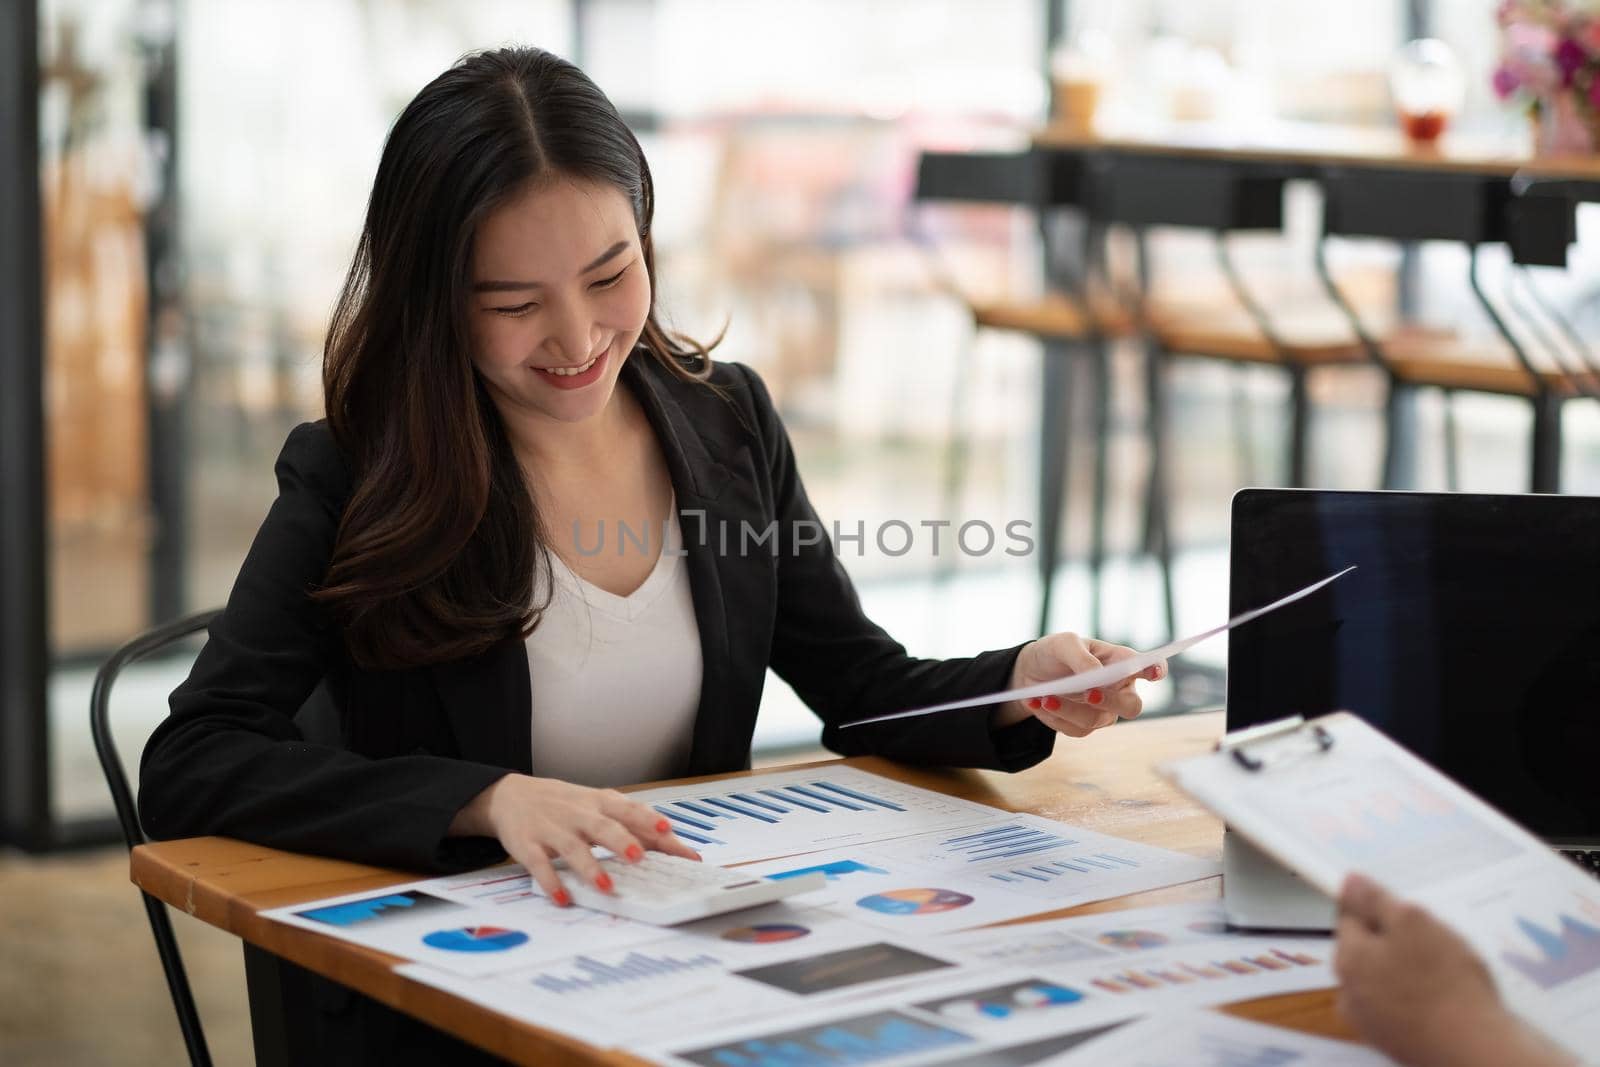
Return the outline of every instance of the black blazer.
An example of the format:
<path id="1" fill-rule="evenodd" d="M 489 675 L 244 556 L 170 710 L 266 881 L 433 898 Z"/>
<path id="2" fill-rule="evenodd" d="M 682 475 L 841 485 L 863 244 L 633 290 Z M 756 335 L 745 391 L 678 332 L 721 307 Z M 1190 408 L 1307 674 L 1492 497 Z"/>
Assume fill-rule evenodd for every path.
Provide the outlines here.
<path id="1" fill-rule="evenodd" d="M 155 838 L 221 834 L 287 849 L 422 871 L 448 871 L 495 862 L 504 855 L 493 840 L 445 836 L 457 810 L 505 773 L 530 771 L 530 685 L 525 644 L 513 634 L 481 655 L 446 664 L 391 671 L 362 670 L 346 654 L 337 626 L 306 594 L 323 580 L 351 485 L 351 474 L 324 422 L 300 425 L 290 435 L 276 464 L 279 491 L 189 678 L 171 696 L 171 712 L 143 750 L 139 810 L 145 830 Z M 1019 648 L 942 661 L 915 659 L 865 615 L 829 540 L 807 547 L 790 534 L 797 522 L 818 521 L 800 480 L 787 434 L 758 375 L 739 364 L 717 364 L 712 379 L 726 395 L 675 378 L 643 352 L 625 362 L 620 381 L 638 397 L 660 441 L 675 487 L 703 659 L 702 691 L 685 776 L 746 769 L 766 669 L 772 666 L 824 721 L 823 743 L 840 754 L 876 754 L 911 763 L 1020 770 L 1046 757 L 1056 735 L 1034 719 L 991 732 L 988 707 L 839 731 L 851 719 L 1005 688 Z M 338 710 L 339 744 L 307 741 L 294 716 L 321 682 Z M 777 520 L 779 539 L 740 554 L 740 523 L 758 532 Z M 647 714 L 649 694 L 641 694 L 642 710 L 597 709 L 597 714 Z"/>

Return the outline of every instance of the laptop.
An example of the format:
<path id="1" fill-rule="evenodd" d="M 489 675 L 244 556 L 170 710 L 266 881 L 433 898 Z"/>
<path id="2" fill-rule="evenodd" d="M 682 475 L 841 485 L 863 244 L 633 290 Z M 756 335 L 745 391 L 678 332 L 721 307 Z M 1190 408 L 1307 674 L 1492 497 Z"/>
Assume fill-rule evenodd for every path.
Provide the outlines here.
<path id="1" fill-rule="evenodd" d="M 1587 868 L 1600 874 L 1600 497 L 1245 489 L 1233 498 L 1230 547 L 1230 614 L 1262 604 L 1352 563 L 1359 568 L 1322 592 L 1229 633 L 1225 722 L 1230 732 L 1298 713 L 1308 717 L 1343 708 L 1352 711 Z M 1229 832 L 1224 842 L 1224 896 L 1228 920 L 1239 927 L 1328 930 L 1333 924 L 1332 902 Z"/>

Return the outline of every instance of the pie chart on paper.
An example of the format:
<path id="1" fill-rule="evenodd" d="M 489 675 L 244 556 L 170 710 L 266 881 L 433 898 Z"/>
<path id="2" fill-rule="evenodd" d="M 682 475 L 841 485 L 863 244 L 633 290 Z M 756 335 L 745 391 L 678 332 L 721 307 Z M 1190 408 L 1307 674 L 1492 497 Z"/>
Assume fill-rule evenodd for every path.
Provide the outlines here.
<path id="1" fill-rule="evenodd" d="M 974 898 L 964 893 L 939 888 L 908 888 L 889 891 L 864 897 L 856 902 L 859 907 L 879 913 L 893 915 L 912 915 L 929 914 L 953 910 L 972 904 Z"/>
<path id="2" fill-rule="evenodd" d="M 520 931 L 492 926 L 471 926 L 461 928 L 441 930 L 427 934 L 422 939 L 425 944 L 433 948 L 451 952 L 480 953 L 505 951 L 524 944 L 529 940 L 528 935 Z"/>
<path id="3" fill-rule="evenodd" d="M 1141 950 L 1159 947 L 1168 943 L 1169 939 L 1164 935 L 1154 931 L 1136 930 L 1112 930 L 1103 932 L 1096 938 L 1100 943 L 1109 947 L 1125 950 Z"/>
<path id="4" fill-rule="evenodd" d="M 767 944 L 792 940 L 807 936 L 811 932 L 806 926 L 790 923 L 766 923 L 734 928 L 725 931 L 720 935 L 722 939 L 740 943 Z"/>

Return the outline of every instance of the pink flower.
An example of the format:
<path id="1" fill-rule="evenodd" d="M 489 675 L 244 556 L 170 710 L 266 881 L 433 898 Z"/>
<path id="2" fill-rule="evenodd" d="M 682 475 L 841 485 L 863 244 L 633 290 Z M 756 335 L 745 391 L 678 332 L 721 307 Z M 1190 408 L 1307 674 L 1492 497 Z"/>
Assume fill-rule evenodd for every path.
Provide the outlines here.
<path id="1" fill-rule="evenodd" d="M 1498 99 L 1505 100 L 1520 87 L 1521 82 L 1514 71 L 1506 65 L 1500 65 L 1494 72 L 1492 78 L 1492 87 Z"/>
<path id="2" fill-rule="evenodd" d="M 1527 23 L 1516 23 L 1507 28 L 1506 37 L 1509 50 L 1520 55 L 1531 56 L 1553 56 L 1559 39 L 1554 31 L 1545 26 Z"/>
<path id="3" fill-rule="evenodd" d="M 1600 112 L 1600 76 L 1590 78 L 1588 96 L 1591 108 L 1597 112 Z"/>
<path id="4" fill-rule="evenodd" d="M 1572 84 L 1574 75 L 1586 61 L 1587 56 L 1584 50 L 1576 41 L 1569 37 L 1565 37 L 1560 40 L 1554 54 L 1555 64 L 1559 72 L 1562 88 L 1569 88 Z"/>

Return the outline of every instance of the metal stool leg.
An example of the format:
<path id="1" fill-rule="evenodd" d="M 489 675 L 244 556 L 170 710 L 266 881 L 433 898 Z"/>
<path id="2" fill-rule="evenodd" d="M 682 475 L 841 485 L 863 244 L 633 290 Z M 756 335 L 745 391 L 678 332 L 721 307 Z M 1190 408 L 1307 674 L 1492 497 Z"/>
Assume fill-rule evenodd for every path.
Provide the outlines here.
<path id="1" fill-rule="evenodd" d="M 1290 390 L 1290 416 L 1287 485 L 1291 487 L 1303 487 L 1309 484 L 1308 464 L 1311 410 L 1306 369 L 1298 365 L 1289 368 Z"/>
<path id="2" fill-rule="evenodd" d="M 1167 452 L 1167 408 L 1164 377 L 1166 357 L 1153 340 L 1146 343 L 1146 386 L 1148 429 L 1150 444 L 1150 469 L 1147 497 L 1147 533 L 1161 570 L 1166 637 L 1170 639 L 1177 634 L 1170 513 L 1171 499 Z"/>
<path id="3" fill-rule="evenodd" d="M 1067 343 L 1048 340 L 1043 347 L 1039 479 L 1039 569 L 1041 596 L 1037 631 L 1041 636 L 1048 633 L 1054 578 L 1058 562 L 1063 508 L 1068 486 L 1068 449 L 1070 437 L 1070 353 Z"/>
<path id="4" fill-rule="evenodd" d="M 1382 482 L 1383 489 L 1411 488 L 1415 483 L 1415 463 L 1416 419 L 1414 389 L 1402 383 L 1391 380 L 1385 406 L 1385 443 Z"/>
<path id="5" fill-rule="evenodd" d="M 1111 373 L 1109 345 L 1101 338 L 1093 342 L 1089 367 L 1093 380 L 1091 395 L 1091 431 L 1093 435 L 1092 509 L 1088 566 L 1091 595 L 1091 603 L 1088 624 L 1090 633 L 1097 636 L 1102 635 L 1102 591 L 1105 554 L 1106 520 L 1111 422 Z"/>
<path id="6" fill-rule="evenodd" d="M 959 513 L 964 486 L 969 449 L 970 428 L 966 420 L 969 392 L 963 371 L 974 367 L 976 350 L 976 326 L 959 358 L 953 377 L 947 428 L 948 435 L 940 515 L 951 523 L 945 558 L 936 562 L 934 576 L 935 586 L 944 584 L 955 572 L 959 549 L 954 539 L 961 520 Z"/>
<path id="7" fill-rule="evenodd" d="M 1534 411 L 1530 483 L 1532 493 L 1560 493 L 1561 437 L 1561 399 L 1545 390 L 1533 399 Z"/>
<path id="8" fill-rule="evenodd" d="M 1455 407 L 1455 391 L 1450 389 L 1442 390 L 1442 400 L 1444 408 L 1444 450 L 1446 485 L 1448 491 L 1454 492 L 1460 489 L 1459 454 L 1459 430 Z"/>
<path id="9" fill-rule="evenodd" d="M 160 958 L 179 1021 L 181 1033 L 192 1064 L 198 1067 L 208 1067 L 212 1062 L 171 924 L 164 902 L 141 892 Z"/>

